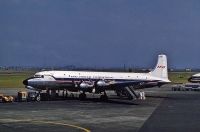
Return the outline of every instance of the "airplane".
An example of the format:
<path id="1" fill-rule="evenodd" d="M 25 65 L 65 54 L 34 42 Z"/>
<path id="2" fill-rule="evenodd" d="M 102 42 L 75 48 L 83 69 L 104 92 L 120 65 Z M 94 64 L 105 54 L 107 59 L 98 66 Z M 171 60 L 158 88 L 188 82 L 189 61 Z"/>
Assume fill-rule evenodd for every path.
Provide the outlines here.
<path id="1" fill-rule="evenodd" d="M 192 75 L 188 80 L 189 82 L 194 83 L 200 83 L 200 73 L 199 73 Z"/>
<path id="2" fill-rule="evenodd" d="M 79 97 L 80 101 L 86 99 L 86 92 L 98 94 L 101 94 L 100 99 L 105 100 L 109 99 L 106 93 L 107 90 L 114 90 L 117 94 L 118 95 L 126 95 L 130 97 L 131 99 L 136 98 L 138 98 L 138 94 L 136 94 L 135 90 L 141 88 L 147 88 L 156 86 L 160 86 L 159 87 L 163 85 L 171 82 L 168 78 L 167 59 L 166 55 L 162 54 L 158 55 L 158 59 L 156 67 L 151 71 L 147 73 L 137 73 L 115 72 L 103 72 L 81 71 L 46 71 L 38 72 L 32 77 L 25 79 L 23 82 L 27 89 L 38 90 L 36 91 L 47 90 L 56 90 L 60 89 L 69 91 L 74 92 L 80 92 Z"/>

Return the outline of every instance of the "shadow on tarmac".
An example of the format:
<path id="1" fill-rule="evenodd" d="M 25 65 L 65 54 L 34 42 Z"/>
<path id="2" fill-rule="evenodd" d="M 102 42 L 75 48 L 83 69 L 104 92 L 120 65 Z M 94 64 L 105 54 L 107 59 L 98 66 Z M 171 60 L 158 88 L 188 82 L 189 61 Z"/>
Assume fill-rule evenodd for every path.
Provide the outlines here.
<path id="1" fill-rule="evenodd" d="M 121 99 L 117 98 L 109 98 L 108 100 L 104 101 L 98 98 L 88 98 L 84 100 L 81 100 L 78 98 L 73 97 L 75 98 L 68 98 L 64 99 L 65 100 L 77 100 L 83 102 L 89 102 L 87 101 L 91 102 L 98 103 L 96 102 L 107 103 L 117 104 L 132 105 L 139 105 L 136 100 Z M 59 100 L 63 100 L 63 99 L 61 99 Z"/>

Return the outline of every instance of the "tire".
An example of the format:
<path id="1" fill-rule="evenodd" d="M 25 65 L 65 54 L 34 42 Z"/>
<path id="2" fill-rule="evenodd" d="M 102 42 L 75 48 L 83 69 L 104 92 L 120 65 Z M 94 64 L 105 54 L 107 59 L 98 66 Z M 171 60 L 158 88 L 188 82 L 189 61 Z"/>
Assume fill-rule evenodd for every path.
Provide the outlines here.
<path id="1" fill-rule="evenodd" d="M 41 98 L 39 94 L 36 98 L 37 103 L 38 102 L 41 101 Z"/>
<path id="2" fill-rule="evenodd" d="M 109 100 L 107 99 L 109 98 L 105 95 L 101 95 L 100 98 L 100 100 L 105 101 Z"/>

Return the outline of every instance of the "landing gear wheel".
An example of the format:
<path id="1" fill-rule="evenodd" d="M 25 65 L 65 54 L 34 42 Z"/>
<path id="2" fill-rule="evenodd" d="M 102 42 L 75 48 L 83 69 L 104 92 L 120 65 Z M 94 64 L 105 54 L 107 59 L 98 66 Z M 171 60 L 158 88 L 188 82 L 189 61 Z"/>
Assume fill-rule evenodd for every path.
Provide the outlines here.
<path id="1" fill-rule="evenodd" d="M 128 100 L 133 100 L 133 97 L 129 95 L 128 96 Z"/>
<path id="2" fill-rule="evenodd" d="M 106 95 L 101 95 L 100 98 L 100 100 L 105 101 L 109 100 L 108 99 L 108 96 Z"/>
<path id="3" fill-rule="evenodd" d="M 79 99 L 81 100 L 85 100 L 86 98 L 86 94 L 85 93 L 81 93 L 80 95 L 79 93 Z"/>
<path id="4" fill-rule="evenodd" d="M 70 95 L 71 98 L 74 98 L 74 94 L 72 92 Z"/>
<path id="5" fill-rule="evenodd" d="M 115 91 L 117 95 L 117 96 L 121 96 L 120 92 L 119 91 Z"/>
<path id="6" fill-rule="evenodd" d="M 68 98 L 68 94 L 67 91 L 64 97 L 64 98 Z"/>
<path id="7" fill-rule="evenodd" d="M 37 103 L 38 102 L 41 101 L 41 98 L 39 94 L 36 98 Z"/>

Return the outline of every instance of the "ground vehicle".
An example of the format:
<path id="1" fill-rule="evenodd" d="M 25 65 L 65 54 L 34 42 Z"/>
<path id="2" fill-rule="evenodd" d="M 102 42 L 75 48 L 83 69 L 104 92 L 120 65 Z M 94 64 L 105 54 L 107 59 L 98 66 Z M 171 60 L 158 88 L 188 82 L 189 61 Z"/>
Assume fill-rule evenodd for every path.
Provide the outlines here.
<path id="1" fill-rule="evenodd" d="M 184 84 L 177 84 L 172 86 L 172 91 L 200 91 L 200 83 L 188 83 Z"/>
<path id="2" fill-rule="evenodd" d="M 27 101 L 27 95 L 28 95 L 26 91 L 19 91 L 18 93 L 17 100 L 20 102 Z"/>
<path id="3" fill-rule="evenodd" d="M 28 101 L 40 101 L 41 100 L 40 95 L 36 92 L 31 92 L 23 91 L 19 91 L 18 94 L 18 100 L 19 102 Z"/>
<path id="4" fill-rule="evenodd" d="M 6 96 L 2 94 L 0 94 L 0 102 L 5 102 L 3 103 L 9 102 L 13 102 L 14 101 L 14 97 L 10 96 Z"/>

